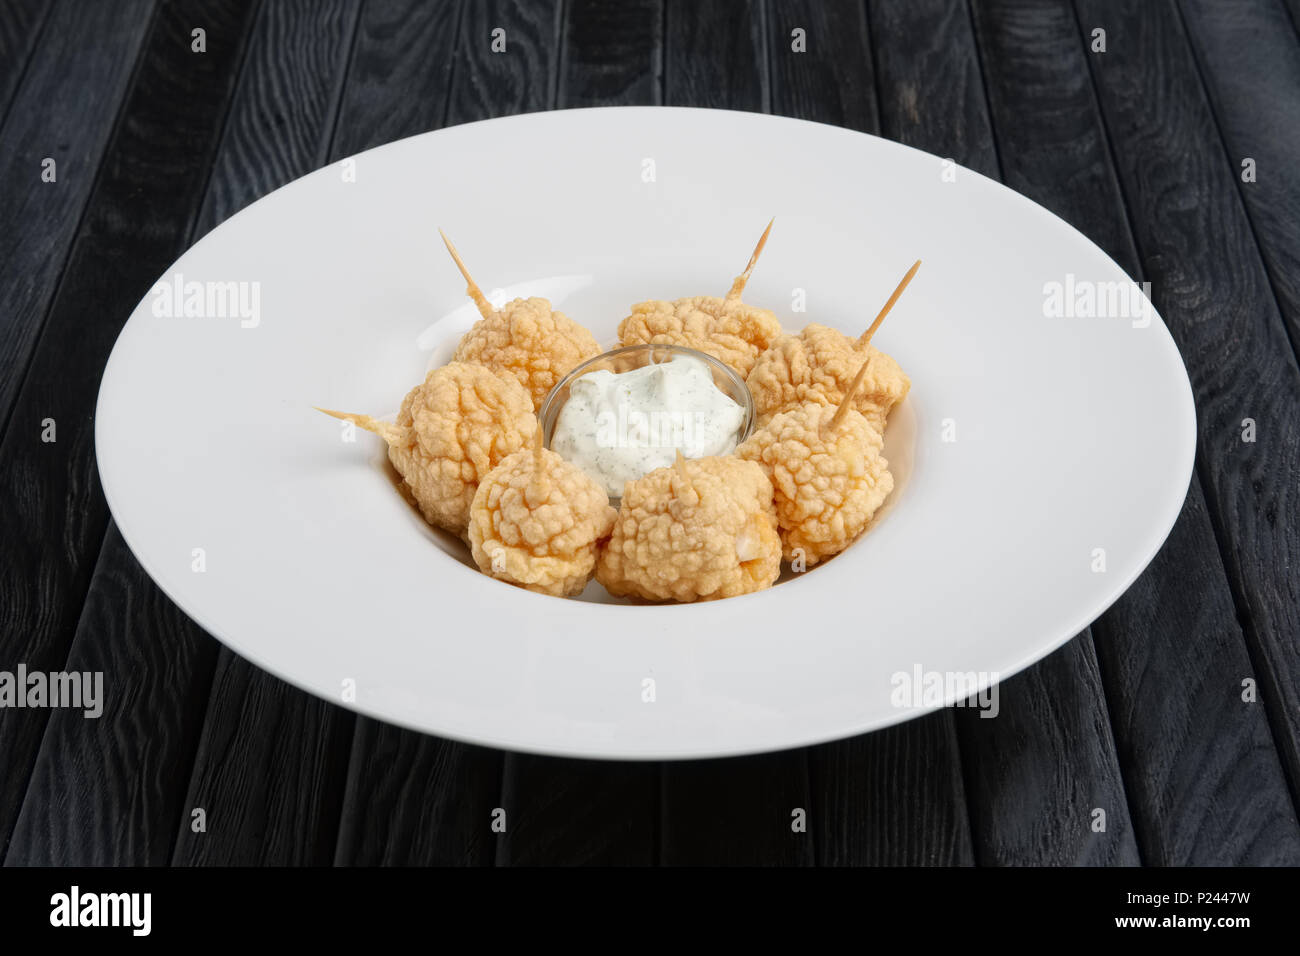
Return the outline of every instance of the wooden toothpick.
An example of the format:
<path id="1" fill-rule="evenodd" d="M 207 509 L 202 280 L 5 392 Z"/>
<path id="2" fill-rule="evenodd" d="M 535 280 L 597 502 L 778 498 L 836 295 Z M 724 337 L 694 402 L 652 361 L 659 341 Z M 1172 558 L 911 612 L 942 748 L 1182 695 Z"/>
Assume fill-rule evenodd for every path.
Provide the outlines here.
<path id="1" fill-rule="evenodd" d="M 729 304 L 739 300 L 748 281 L 751 273 L 757 262 L 764 248 L 774 222 L 774 216 L 769 222 L 754 250 L 745 269 L 741 275 L 737 276 L 725 298 L 725 302 Z"/>
<path id="2" fill-rule="evenodd" d="M 883 321 L 892 309 L 919 269 L 921 261 L 917 260 L 905 275 L 870 326 L 859 339 L 857 344 L 858 348 L 865 347 L 869 343 L 872 337 Z"/>
<path id="3" fill-rule="evenodd" d="M 826 426 L 832 430 L 838 426 L 852 404 L 852 400 L 865 377 L 871 360 L 869 355 L 862 363 L 849 388 L 845 393 L 836 411 Z"/>
<path id="4" fill-rule="evenodd" d="M 545 468 L 544 450 L 542 429 L 540 422 L 534 433 L 533 450 L 533 471 L 529 478 L 525 491 L 525 497 L 530 507 L 537 507 L 546 501 L 550 493 L 551 487 L 549 476 Z"/>
<path id="5" fill-rule="evenodd" d="M 453 244 L 443 231 L 439 229 L 440 234 L 459 271 L 467 282 L 467 294 L 474 302 L 480 313 L 484 318 L 488 318 L 494 314 L 496 310 L 483 294 L 480 288 L 470 275 L 461 257 Z"/>
<path id="6" fill-rule="evenodd" d="M 318 411 L 340 420 L 349 421 L 361 428 L 379 436 L 391 445 L 400 443 L 407 437 L 408 429 L 398 425 L 382 421 L 366 415 L 348 413 L 312 406 Z"/>

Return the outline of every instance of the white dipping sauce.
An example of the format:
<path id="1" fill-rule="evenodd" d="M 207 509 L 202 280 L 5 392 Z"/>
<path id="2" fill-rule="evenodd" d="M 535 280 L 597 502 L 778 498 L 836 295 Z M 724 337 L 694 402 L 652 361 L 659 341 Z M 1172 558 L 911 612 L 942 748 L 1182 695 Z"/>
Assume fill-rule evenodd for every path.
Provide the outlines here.
<path id="1" fill-rule="evenodd" d="M 673 465 L 678 448 L 686 459 L 728 454 L 735 449 L 745 414 L 743 407 L 715 385 L 710 367 L 701 359 L 679 355 L 668 361 L 621 373 L 599 370 L 582 375 L 570 384 L 570 394 L 555 423 L 550 448 L 591 475 L 611 497 L 621 497 L 625 482 L 637 479 L 654 469 Z"/>

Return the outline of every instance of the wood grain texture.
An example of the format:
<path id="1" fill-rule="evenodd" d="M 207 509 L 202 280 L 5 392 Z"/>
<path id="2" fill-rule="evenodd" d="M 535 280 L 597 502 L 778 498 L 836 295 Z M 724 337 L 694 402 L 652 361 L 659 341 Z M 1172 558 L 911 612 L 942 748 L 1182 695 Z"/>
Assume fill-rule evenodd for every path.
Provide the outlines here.
<path id="1" fill-rule="evenodd" d="M 1130 804 L 1145 863 L 1157 866 L 1223 866 L 1300 865 L 1300 828 L 1262 702 L 1243 700 L 1243 681 L 1255 675 L 1232 605 L 1200 487 L 1196 483 L 1170 538 L 1149 569 L 1093 628 Z"/>
<path id="2" fill-rule="evenodd" d="M 502 753 L 497 750 L 470 746 L 406 730 L 366 718 L 357 719 L 335 859 L 336 865 L 382 866 L 488 866 L 493 864 L 501 836 L 492 830 L 493 812 L 502 806 Z M 513 821 L 508 812 L 505 820 L 508 831 Z"/>
<path id="3" fill-rule="evenodd" d="M 12 0 L 0 6 L 0 129 L 7 114 L 9 106 L 27 67 L 30 57 L 38 42 L 51 5 L 47 0 Z"/>
<path id="4" fill-rule="evenodd" d="M 492 117 L 541 110 L 554 103 L 558 68 L 558 54 L 562 12 L 559 0 L 473 0 L 467 4 L 461 20 L 447 121 L 449 126 Z M 504 51 L 493 52 L 494 39 L 504 40 Z M 493 36 L 498 29 L 505 34 Z"/>
<path id="5" fill-rule="evenodd" d="M 998 177 L 998 162 L 987 110 L 977 49 L 972 40 L 969 16 L 964 0 L 926 0 L 909 4 L 871 0 L 866 6 L 875 53 L 882 131 L 888 138 L 940 155 L 992 178 Z"/>
<path id="6" fill-rule="evenodd" d="M 1085 60 L 1085 49 L 1068 0 L 1034 4 L 993 0 L 971 6 L 984 66 L 984 77 L 1002 160 L 1004 181 L 1008 186 L 1040 203 L 1080 230 L 1135 277 L 1142 278 Z"/>
<path id="7" fill-rule="evenodd" d="M 1267 861 L 1257 836 L 1268 833 L 1285 849 L 1294 816 L 1276 755 L 1269 763 L 1269 735 L 1262 708 L 1244 708 L 1237 694 L 1198 694 L 1199 722 L 1188 722 L 1188 690 L 1205 685 L 1207 674 L 1247 675 L 1250 665 L 1205 506 L 1200 479 L 1194 475 L 1183 512 L 1171 538 L 1141 578 L 1092 628 L 1138 843 L 1145 862 L 1160 865 Z M 1085 59 L 1085 48 L 1070 4 L 989 2 L 973 8 L 1007 182 L 1080 228 L 1133 276 L 1142 274 Z M 1157 685 L 1175 690 L 1166 694 L 1152 691 Z"/>
<path id="8" fill-rule="evenodd" d="M 767 46 L 771 75 L 771 112 L 875 133 L 879 127 L 873 77 L 874 72 L 864 4 L 857 0 L 777 0 L 766 5 Z"/>
<path id="9" fill-rule="evenodd" d="M 189 764 L 203 715 L 203 704 L 217 646 L 150 582 L 113 526 L 109 531 L 71 651 L 59 670 L 103 674 L 103 713 L 89 719 L 83 710 L 50 710 L 48 726 L 6 857 L 5 865 L 76 866 L 154 866 L 168 863 L 177 818 L 184 812 L 184 773 L 176 770 Z M 167 635 L 166 642 L 136 639 L 140 630 Z"/>
<path id="10" fill-rule="evenodd" d="M 1262 0 L 1225 6 L 1198 0 L 1180 6 L 1224 144 L 1227 165 L 1232 169 L 1282 313 L 1287 322 L 1293 348 L 1300 348 L 1300 186 L 1295 182 L 1295 162 L 1300 153 L 1300 47 L 1289 16 L 1278 0 Z M 1255 181 L 1242 182 L 1242 161 L 1249 158 L 1255 160 Z"/>
<path id="11" fill-rule="evenodd" d="M 975 859 L 954 722 L 949 709 L 866 735 L 810 749 L 812 807 L 810 821 L 820 866 L 970 866 Z"/>
<path id="12" fill-rule="evenodd" d="M 120 103 L 150 24 L 155 0 L 124 0 L 120 5 L 82 4 L 64 0 L 51 9 L 41 44 L 29 63 L 0 132 L 0 233 L 0 425 L 7 426 L 14 402 L 37 341 L 117 115 Z M 47 157 L 55 161 L 56 182 L 42 182 L 43 162 Z"/>
<path id="13" fill-rule="evenodd" d="M 172 863 L 180 865 L 252 866 L 257 865 L 328 865 L 332 863 L 352 732 L 351 715 L 332 704 L 293 688 L 221 647 L 198 752 L 195 757 Z M 190 815 L 198 807 L 206 813 L 206 830 L 196 832 Z"/>
<path id="14" fill-rule="evenodd" d="M 989 718 L 975 708 L 957 711 L 978 863 L 987 866 L 1138 865 L 1140 860 L 1109 721 L 1096 655 L 1091 639 L 1080 636 L 1049 657 L 998 685 L 996 716 Z"/>
<path id="15" fill-rule="evenodd" d="M 369 0 L 363 7 L 338 117 L 331 159 L 335 160 L 391 141 L 441 127 L 446 115 L 459 18 L 463 13 L 463 0 Z"/>
<path id="16" fill-rule="evenodd" d="M 0 594 L 0 667 L 10 669 L 20 661 L 32 669 L 56 670 L 67 658 L 109 517 L 94 463 L 92 420 L 100 375 L 118 331 L 158 275 L 183 250 L 214 151 L 239 63 L 238 45 L 252 6 L 244 0 L 207 4 L 190 1 L 168 5 L 153 26 L 140 71 L 130 91 L 41 340 L 16 403 L 13 425 L 0 443 L 0 489 L 12 506 L 0 510 L 0 575 L 6 583 Z M 49 712 L 0 710 L 0 847 L 10 838 Z M 51 738 L 52 752 L 43 755 L 54 773 L 61 758 L 72 768 L 95 765 L 93 752 L 121 730 L 117 719 L 62 725 L 65 737 Z M 163 607 L 161 595 L 133 593 L 121 583 L 139 581 L 145 590 L 154 587 L 137 574 L 128 551 L 119 548 L 109 558 L 131 566 L 102 569 L 97 581 L 112 593 L 92 600 L 98 619 L 116 619 L 113 602 L 126 594 L 145 609 Z M 138 659 L 153 657 L 147 638 L 133 627 L 118 629 L 129 637 L 105 663 L 110 687 L 130 687 Z M 58 791 L 33 791 L 32 799 L 88 801 L 99 779 L 68 770 L 57 776 Z M 66 820 L 61 843 L 47 852 L 73 853 L 83 825 L 101 826 L 83 810 L 81 818 Z M 189 52 L 189 32 L 201 5 L 209 28 L 209 52 L 201 57 Z M 56 442 L 41 441 L 44 419 L 54 419 Z M 140 229 L 140 197 L 148 197 L 149 229 Z M 169 643 L 174 617 L 159 613 L 167 639 Z M 156 821 L 150 821 L 148 854 L 155 852 Z M 116 805 L 101 808 L 105 814 L 139 809 Z M 72 742 L 65 736 L 74 725 L 82 732 Z M 141 773 L 162 772 L 156 767 L 138 768 Z"/>
<path id="17" fill-rule="evenodd" d="M 187 805 L 208 808 L 208 831 L 194 834 L 187 820 L 180 820 L 174 862 L 288 865 L 331 863 L 354 722 L 351 712 L 293 688 L 223 648 L 189 784 Z M 289 0 L 263 5 L 257 19 L 197 228 L 202 233 L 269 191 L 310 171 L 328 159 L 360 9 L 359 0 L 332 0 L 328 3 Z M 151 640 L 165 641 L 165 635 L 153 634 Z"/>
<path id="18" fill-rule="evenodd" d="M 327 158 L 361 0 L 277 0 L 262 7 L 199 221 L 196 239 L 256 199 L 324 164 Z"/>
<path id="19" fill-rule="evenodd" d="M 661 103 L 664 0 L 640 0 L 613 4 L 603 0 L 569 0 L 565 5 L 561 57 L 561 69 L 557 105 L 562 108 L 620 105 L 652 105 Z"/>
<path id="20" fill-rule="evenodd" d="M 651 865 L 657 857 L 657 829 L 656 812 L 661 767 L 654 763 L 589 761 L 511 754 L 506 759 L 501 805 L 508 813 L 509 827 L 500 839 L 496 861 L 498 865 Z"/>
<path id="21" fill-rule="evenodd" d="M 1089 60 L 1146 274 L 1153 283 L 1155 300 L 1184 358 L 1197 402 L 1199 471 L 1264 702 L 1289 780 L 1293 800 L 1300 789 L 1300 581 L 1294 570 L 1300 557 L 1300 523 L 1292 518 L 1300 504 L 1300 427 L 1300 373 L 1238 193 L 1235 172 L 1227 163 L 1187 37 L 1172 6 L 1163 2 L 1134 8 L 1086 1 L 1075 4 L 1081 24 L 1106 21 L 1109 35 L 1125 39 Z M 1242 441 L 1244 418 L 1258 422 L 1257 442 Z"/>
<path id="22" fill-rule="evenodd" d="M 770 101 L 764 7 L 759 0 L 703 0 L 666 0 L 664 44 L 664 102 L 669 105 L 729 109 L 766 112 Z"/>

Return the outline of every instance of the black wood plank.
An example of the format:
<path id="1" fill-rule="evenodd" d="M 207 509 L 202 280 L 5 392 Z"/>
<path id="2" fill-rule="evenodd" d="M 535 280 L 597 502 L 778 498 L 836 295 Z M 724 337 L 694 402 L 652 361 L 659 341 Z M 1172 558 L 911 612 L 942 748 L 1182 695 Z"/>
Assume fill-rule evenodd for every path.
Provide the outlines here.
<path id="1" fill-rule="evenodd" d="M 377 866 L 492 865 L 500 838 L 492 827 L 501 808 L 502 756 L 501 751 L 469 746 L 413 732 L 367 718 L 357 719 L 335 862 L 339 865 Z M 507 811 L 504 821 L 508 832 L 514 821 Z"/>
<path id="2" fill-rule="evenodd" d="M 199 221 L 196 239 L 255 200 L 326 162 L 361 0 L 276 0 L 263 7 L 241 79 Z"/>
<path id="3" fill-rule="evenodd" d="M 661 103 L 664 0 L 633 0 L 612 4 L 602 0 L 569 0 L 565 8 L 560 80 L 557 105 L 561 107 L 584 107 L 614 105 L 651 105 Z"/>
<path id="4" fill-rule="evenodd" d="M 656 858 L 659 764 L 571 760 L 510 753 L 506 757 L 501 805 L 508 813 L 508 827 L 498 844 L 497 865 L 651 865 Z"/>
<path id="5" fill-rule="evenodd" d="M 464 4 L 458 0 L 368 0 L 363 9 L 337 122 L 332 154 L 335 159 L 442 126 L 446 115 L 458 25 Z"/>
<path id="6" fill-rule="evenodd" d="M 1086 1 L 1075 4 L 1083 31 L 1104 23 L 1112 40 L 1106 53 L 1088 57 L 1145 271 L 1154 286 L 1155 300 L 1183 354 L 1198 404 L 1198 469 L 1265 705 L 1294 796 L 1300 792 L 1300 580 L 1293 571 L 1300 557 L 1300 523 L 1289 519 L 1300 505 L 1300 427 L 1300 372 L 1238 193 L 1236 170 L 1228 164 L 1185 32 L 1172 5 L 1160 2 L 1130 7 Z M 1242 441 L 1244 418 L 1257 422 L 1257 442 Z"/>
<path id="7" fill-rule="evenodd" d="M 208 706 L 172 862 L 188 865 L 328 865 L 332 863 L 353 724 L 346 711 L 290 687 L 223 648 L 208 698 Z M 192 814 L 202 809 L 205 827 L 197 828 Z"/>
<path id="8" fill-rule="evenodd" d="M 109 530 L 69 657 L 61 671 L 102 675 L 103 714 L 96 718 L 87 717 L 84 710 L 57 710 L 52 713 L 5 861 L 6 865 L 71 866 L 164 866 L 170 857 L 176 818 L 185 812 L 185 774 L 175 772 L 189 763 L 203 718 L 203 708 L 217 645 L 168 600 L 133 559 L 115 526 Z M 168 636 L 167 643 L 137 641 L 134 635 L 141 628 Z"/>
<path id="9" fill-rule="evenodd" d="M 1244 708 L 1237 694 L 1201 694 L 1196 703 L 1203 719 L 1189 725 L 1186 694 L 1151 692 L 1156 676 L 1168 688 L 1199 688 L 1208 674 L 1246 675 L 1251 669 L 1205 507 L 1200 478 L 1193 477 L 1185 508 L 1168 544 L 1134 587 L 1093 628 L 1130 807 L 1144 860 L 1159 865 L 1267 861 L 1257 837 L 1265 833 L 1282 848 L 1294 843 L 1293 815 L 1280 766 L 1273 755 L 1262 708 Z M 1087 68 L 1072 8 L 1066 3 L 1029 5 L 997 2 L 976 7 L 976 19 L 987 65 L 986 75 L 1008 182 L 1082 229 L 1133 276 L 1141 272 Z"/>
<path id="10" fill-rule="evenodd" d="M 962 746 L 979 865 L 1137 865 L 1140 861 L 1092 639 L 1085 633 L 1043 661 L 998 685 L 996 717 L 986 718 L 977 708 L 959 712 L 957 723 Z"/>
<path id="11" fill-rule="evenodd" d="M 971 39 L 971 27 L 967 8 L 963 0 L 931 0 L 910 4 L 871 2 L 866 5 L 875 54 L 883 135 L 916 148 L 934 152 L 995 179 L 998 175 L 997 155 L 988 118 L 977 49 Z"/>
<path id="12" fill-rule="evenodd" d="M 1195 0 L 1181 6 L 1227 154 L 1226 158 L 1246 207 L 1283 316 L 1287 321 L 1293 347 L 1300 348 L 1300 192 L 1293 175 L 1300 148 L 1300 47 L 1287 12 L 1277 0 L 1259 0 L 1227 6 Z M 1253 181 L 1244 183 L 1242 163 L 1254 160 Z"/>
<path id="13" fill-rule="evenodd" d="M 555 101 L 562 8 L 558 0 L 479 0 L 467 3 L 461 19 L 447 123 L 453 125 L 494 117 L 550 108 Z M 494 51 L 496 41 L 504 42 L 504 50 Z"/>
<path id="14" fill-rule="evenodd" d="M 1036 4 L 993 1 L 972 7 L 984 68 L 984 76 L 1003 160 L 1005 184 L 1042 204 L 1080 230 L 1136 278 L 1140 278 L 1137 259 L 1088 72 L 1084 49 L 1068 0 Z"/>
<path id="15" fill-rule="evenodd" d="M 120 4 L 82 4 L 64 0 L 51 9 L 41 43 L 27 68 L 0 133 L 0 181 L 6 184 L 0 195 L 0 423 L 6 426 L 88 197 L 121 100 L 151 20 L 155 0 L 125 0 Z M 42 181 L 44 159 L 55 160 L 55 182 Z"/>
<path id="16" fill-rule="evenodd" d="M 765 9 L 759 0 L 737 0 L 729 3 L 716 0 L 665 0 L 664 102 L 669 105 L 757 111 L 766 111 L 770 102 L 767 44 L 765 37 Z"/>
<path id="17" fill-rule="evenodd" d="M 37 43 L 51 6 L 47 0 L 12 0 L 0 6 L 0 127 Z"/>
<path id="18" fill-rule="evenodd" d="M 810 749 L 812 808 L 809 818 L 819 864 L 835 866 L 945 866 L 972 865 L 974 857 L 955 727 L 950 711 L 945 710 L 870 734 Z"/>
<path id="19" fill-rule="evenodd" d="M 1167 544 L 1148 570 L 1094 628 L 1129 800 L 1145 863 L 1163 866 L 1247 866 L 1300 864 L 1300 829 L 1262 703 L 1243 699 L 1243 681 L 1255 675 L 1234 612 L 1200 486 L 1196 484 Z"/>
<path id="20" fill-rule="evenodd" d="M 0 837 L 7 845 L 39 747 L 39 762 L 8 859 L 17 862 L 165 862 L 174 829 L 174 762 L 193 747 L 188 699 L 176 698 L 207 686 L 212 648 L 147 580 L 116 535 L 110 533 L 103 561 L 91 585 L 91 572 L 109 517 L 94 467 L 92 418 L 100 375 L 114 340 L 130 311 L 185 244 L 233 86 L 251 3 L 239 0 L 208 4 L 189 0 L 167 5 L 150 33 L 140 72 L 130 92 L 42 339 L 16 405 L 14 424 L 0 446 L 0 487 L 12 506 L 0 510 L 0 574 L 3 578 L 4 670 L 24 662 L 31 670 L 101 669 L 110 706 L 97 721 L 62 711 L 42 711 L 0 710 Z M 197 21 L 207 25 L 208 53 L 190 53 L 190 30 Z M 56 442 L 43 442 L 41 420 L 54 419 Z M 150 229 L 140 230 L 141 197 L 149 209 Z M 93 593 L 78 628 L 78 614 L 89 585 Z M 140 641 L 141 632 L 164 637 Z"/>
<path id="21" fill-rule="evenodd" d="M 223 647 L 187 795 L 187 807 L 208 810 L 208 830 L 197 833 L 183 817 L 172 860 L 178 864 L 318 864 L 332 861 L 353 725 L 351 712 L 289 686 Z M 328 159 L 360 8 L 360 0 L 332 0 L 328 3 L 297 0 L 264 5 L 259 16 L 197 228 L 204 232 L 265 193 L 310 171 Z"/>
<path id="22" fill-rule="evenodd" d="M 780 0 L 768 4 L 766 16 L 768 51 L 771 73 L 771 112 L 876 133 L 879 125 L 873 77 L 874 71 L 870 46 L 867 42 L 866 8 L 860 0 Z"/>

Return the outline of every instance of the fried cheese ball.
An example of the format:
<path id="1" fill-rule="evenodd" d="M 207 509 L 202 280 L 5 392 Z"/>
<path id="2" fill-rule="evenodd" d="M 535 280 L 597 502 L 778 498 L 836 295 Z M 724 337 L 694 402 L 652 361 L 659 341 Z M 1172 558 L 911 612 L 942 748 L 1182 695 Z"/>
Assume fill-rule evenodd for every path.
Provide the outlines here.
<path id="1" fill-rule="evenodd" d="M 663 344 L 689 347 L 713 356 L 734 369 L 743 377 L 748 374 L 758 356 L 781 334 L 781 325 L 773 312 L 738 301 L 711 296 L 698 296 L 668 301 L 655 300 L 637 303 L 618 327 L 620 345 Z"/>
<path id="2" fill-rule="evenodd" d="M 465 537 L 471 502 L 481 479 L 508 455 L 530 445 L 539 426 L 528 393 L 515 379 L 497 374 L 482 365 L 454 362 L 430 371 L 423 382 L 406 394 L 394 423 L 383 422 L 368 416 L 318 409 L 328 415 L 351 422 L 382 437 L 388 444 L 388 456 L 425 519 L 431 524 Z"/>
<path id="3" fill-rule="evenodd" d="M 725 298 L 698 296 L 667 301 L 655 300 L 638 303 L 618 327 L 619 342 L 624 346 L 643 345 L 673 345 L 692 348 L 710 355 L 731 367 L 743 378 L 748 374 L 756 359 L 783 332 L 779 322 L 772 311 L 745 304 L 740 298 L 770 233 L 774 220 L 769 222 L 758 242 L 743 273 L 735 278 Z"/>
<path id="4" fill-rule="evenodd" d="M 454 362 L 431 371 L 422 384 L 408 392 L 396 418 L 397 427 L 407 429 L 406 440 L 389 444 L 389 458 L 406 483 L 427 521 L 463 537 L 467 528 L 471 501 L 481 480 L 508 455 L 531 444 L 538 426 L 527 391 L 516 381 L 480 365 Z"/>
<path id="5" fill-rule="evenodd" d="M 736 449 L 739 458 L 760 465 L 773 484 L 777 517 L 784 557 L 790 561 L 802 557 L 808 567 L 846 549 L 864 530 L 893 487 L 893 478 L 882 455 L 883 435 L 866 417 L 849 407 L 835 423 L 837 407 L 809 402 L 778 414 Z"/>
<path id="6" fill-rule="evenodd" d="M 493 577 L 541 593 L 562 596 L 579 595 L 591 577 L 596 562 L 599 542 L 609 535 L 617 514 L 604 491 L 590 476 L 558 455 L 539 446 L 510 454 L 480 482 L 471 504 L 468 531 L 472 557 L 480 569 Z"/>
<path id="7" fill-rule="evenodd" d="M 601 353 L 601 349 L 590 332 L 561 312 L 553 310 L 550 301 L 541 297 L 517 298 L 496 310 L 473 279 L 455 247 L 440 229 L 444 242 L 457 268 L 467 283 L 466 291 L 482 317 L 463 335 L 453 356 L 453 361 L 477 363 L 514 378 L 529 392 L 534 413 L 539 412 L 552 387 L 577 365 Z"/>
<path id="8" fill-rule="evenodd" d="M 730 456 L 678 461 L 674 466 L 657 469 L 626 485 L 612 536 L 601 551 L 596 568 L 596 580 L 613 595 L 685 602 L 719 599 L 753 592 L 771 586 L 779 576 L 781 552 L 771 483 L 759 465 Z"/>
<path id="9" fill-rule="evenodd" d="M 888 415 L 909 394 L 910 380 L 892 357 L 870 345 L 860 346 L 854 339 L 835 329 L 812 323 L 795 335 L 784 335 L 758 357 L 746 378 L 755 406 L 757 424 L 761 427 L 776 415 L 805 403 L 839 406 L 864 359 L 869 360 L 868 372 L 853 398 L 853 407 L 883 433 Z"/>
<path id="10" fill-rule="evenodd" d="M 579 364 L 598 355 L 602 350 L 590 332 L 561 312 L 554 311 L 546 298 L 531 297 L 526 299 L 517 298 L 479 320 L 463 336 L 453 356 L 454 361 L 477 363 L 513 377 L 529 391 L 534 412 L 539 411 L 547 395 L 561 378 Z"/>

